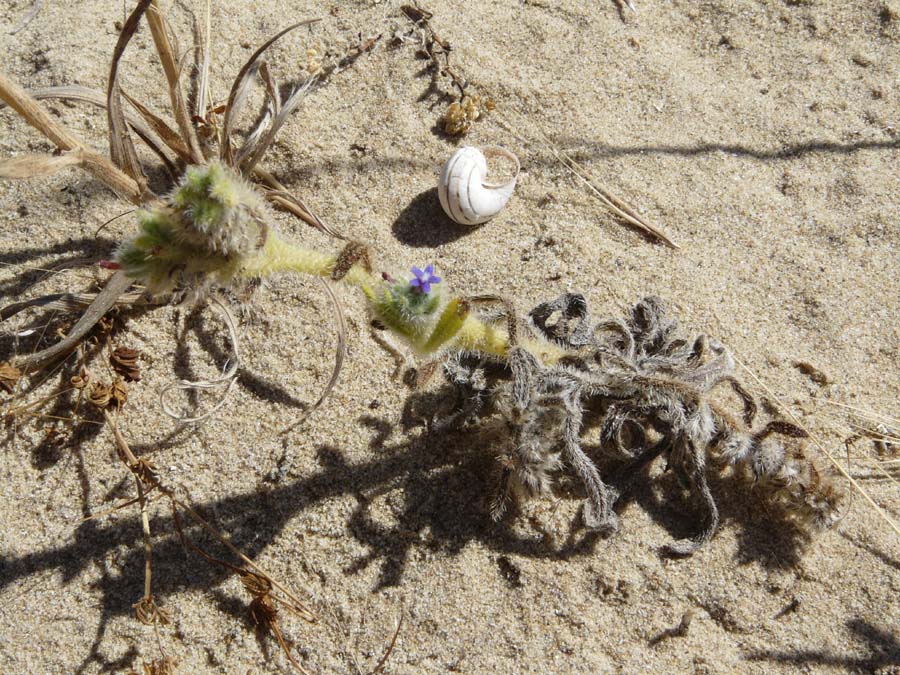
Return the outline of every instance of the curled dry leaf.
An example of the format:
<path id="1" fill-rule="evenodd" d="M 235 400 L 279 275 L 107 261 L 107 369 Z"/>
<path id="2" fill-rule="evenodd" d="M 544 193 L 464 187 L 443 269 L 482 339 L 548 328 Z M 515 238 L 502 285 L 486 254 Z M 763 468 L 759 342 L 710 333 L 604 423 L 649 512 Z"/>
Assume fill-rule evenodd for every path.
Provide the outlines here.
<path id="1" fill-rule="evenodd" d="M 88 401 L 99 409 L 103 409 L 109 406 L 112 396 L 112 388 L 107 384 L 99 381 L 92 384 L 88 392 Z"/>
<path id="2" fill-rule="evenodd" d="M 126 383 L 121 378 L 117 378 L 110 388 L 110 401 L 115 404 L 117 411 L 120 411 L 123 406 L 128 402 L 128 392 Z"/>
<path id="3" fill-rule="evenodd" d="M 137 362 L 141 356 L 141 352 L 131 348 L 121 346 L 114 349 L 110 355 L 110 363 L 114 371 L 125 379 L 126 382 L 136 382 L 141 380 L 140 369 Z"/>
<path id="4" fill-rule="evenodd" d="M 79 390 L 83 390 L 90 382 L 90 373 L 86 369 L 82 368 L 79 374 L 71 377 L 70 379 L 70 383 L 72 387 Z"/>

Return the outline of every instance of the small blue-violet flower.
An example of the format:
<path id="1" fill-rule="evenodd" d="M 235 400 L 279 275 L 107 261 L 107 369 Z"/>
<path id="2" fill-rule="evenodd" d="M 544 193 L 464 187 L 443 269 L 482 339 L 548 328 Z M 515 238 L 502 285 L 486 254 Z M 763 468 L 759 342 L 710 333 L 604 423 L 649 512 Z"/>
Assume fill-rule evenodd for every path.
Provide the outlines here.
<path id="1" fill-rule="evenodd" d="M 428 265 L 424 271 L 414 266 L 411 270 L 415 278 L 410 281 L 410 285 L 420 293 L 427 294 L 431 292 L 431 285 L 440 283 L 441 278 L 435 275 L 433 265 Z"/>

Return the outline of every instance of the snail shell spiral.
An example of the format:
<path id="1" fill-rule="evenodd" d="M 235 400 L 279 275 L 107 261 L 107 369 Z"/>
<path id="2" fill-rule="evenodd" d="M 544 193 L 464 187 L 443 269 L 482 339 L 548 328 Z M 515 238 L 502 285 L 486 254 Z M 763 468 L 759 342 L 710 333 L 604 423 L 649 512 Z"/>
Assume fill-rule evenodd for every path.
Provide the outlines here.
<path id="1" fill-rule="evenodd" d="M 443 210 L 455 222 L 465 225 L 476 225 L 484 223 L 499 213 L 506 204 L 513 192 L 520 169 L 518 158 L 512 153 L 500 147 L 487 147 L 483 150 L 470 146 L 463 146 L 445 164 L 440 174 L 438 194 Z M 511 180 L 501 184 L 490 183 L 486 182 L 487 170 L 486 156 L 502 156 L 514 161 L 516 168 L 515 174 Z"/>

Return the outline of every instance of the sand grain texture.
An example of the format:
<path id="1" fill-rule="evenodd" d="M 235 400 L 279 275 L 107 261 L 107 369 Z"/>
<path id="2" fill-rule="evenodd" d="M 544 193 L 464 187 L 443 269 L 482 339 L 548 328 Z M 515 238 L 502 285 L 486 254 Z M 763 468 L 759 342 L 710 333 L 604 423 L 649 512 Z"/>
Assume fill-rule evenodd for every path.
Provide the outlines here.
<path id="1" fill-rule="evenodd" d="M 828 417 L 843 419 L 823 398 L 897 415 L 900 296 L 900 59 L 900 19 L 894 1 L 637 1 L 638 15 L 611 2 L 434 2 L 432 25 L 454 48 L 454 63 L 497 102 L 497 112 L 475 123 L 465 143 L 508 146 L 523 162 L 517 190 L 504 213 L 481 228 L 457 228 L 439 212 L 435 174 L 456 145 L 434 131 L 445 102 L 426 95 L 430 81 L 411 46 L 387 47 L 393 30 L 409 28 L 395 1 L 213 3 L 213 92 L 218 103 L 254 47 L 291 21 L 321 15 L 323 23 L 282 40 L 267 61 L 284 82 L 314 44 L 340 52 L 358 36 L 385 35 L 377 49 L 312 93 L 287 125 L 264 163 L 334 228 L 371 244 L 379 265 L 394 272 L 433 262 L 446 282 L 459 292 L 497 292 L 515 299 L 522 312 L 567 290 L 583 292 L 596 316 L 619 315 L 647 293 L 667 299 L 688 334 L 704 331 L 721 339 L 838 454 L 843 446 Z M 664 560 L 658 547 L 693 530 L 693 509 L 661 471 L 622 513 L 619 533 L 596 539 L 580 529 L 579 500 L 564 496 L 528 501 L 515 517 L 494 526 L 484 506 L 495 449 L 475 432 L 436 436 L 401 424 L 410 393 L 389 379 L 394 364 L 368 336 L 363 300 L 349 288 L 340 291 L 350 317 L 349 358 L 332 398 L 289 438 L 290 469 L 280 483 L 267 480 L 284 452 L 279 431 L 293 422 L 329 379 L 333 349 L 328 299 L 313 281 L 276 277 L 256 295 L 257 320 L 242 327 L 245 367 L 228 403 L 211 421 L 179 431 L 158 409 L 156 392 L 173 378 L 213 376 L 229 353 L 224 329 L 214 314 L 169 306 L 130 317 L 120 340 L 148 354 L 121 423 L 137 452 L 150 452 L 167 484 L 184 486 L 194 504 L 266 570 L 304 592 L 322 617 L 316 626 L 284 614 L 281 626 L 311 673 L 367 672 L 377 663 L 404 607 L 406 618 L 386 673 L 896 673 L 900 667 L 900 542 L 858 496 L 840 524 L 801 550 L 780 533 L 757 498 L 726 480 L 713 481 L 724 522 L 713 542 L 688 560 Z M 139 520 L 134 509 L 79 525 L 79 520 L 133 494 L 133 482 L 115 457 L 109 431 L 88 428 L 54 446 L 42 424 L 25 423 L 4 435 L 0 473 L 0 673 L 125 673 L 158 656 L 152 632 L 132 616 L 144 582 Z M 87 175 L 70 169 L 51 178 L 0 184 L 0 293 L 4 300 L 87 286 L 101 272 L 83 267 L 44 279 L 37 270 L 69 259 L 107 257 L 134 223 L 121 217 L 95 237 L 100 224 L 130 208 Z M 155 594 L 176 618 L 162 640 L 183 673 L 289 672 L 274 639 L 255 637 L 241 585 L 181 547 L 163 502 L 152 505 Z M 32 3 L 19 0 L 0 6 L 0 46 L 5 70 L 27 87 L 77 83 L 103 89 L 122 5 L 106 0 L 47 4 L 23 30 L 8 34 Z M 531 140 L 542 132 L 682 245 L 675 252 L 616 222 L 546 147 L 512 138 L 501 117 Z M 122 75 L 124 88 L 159 112 L 168 111 L 168 98 L 145 25 L 128 50 Z M 105 114 L 84 105 L 47 104 L 70 128 L 105 153 Z M 7 109 L 0 111 L 0 156 L 53 149 Z M 281 215 L 285 235 L 334 251 L 336 243 Z M 869 479 L 865 487 L 898 520 L 898 486 Z M 183 50 L 191 44 L 190 21 L 179 3 L 165 2 Z M 808 360 L 833 382 L 824 389 L 791 365 Z M 695 614 L 686 635 L 660 639 L 690 608 Z M 14 345 L 4 325 L 3 350 Z"/>

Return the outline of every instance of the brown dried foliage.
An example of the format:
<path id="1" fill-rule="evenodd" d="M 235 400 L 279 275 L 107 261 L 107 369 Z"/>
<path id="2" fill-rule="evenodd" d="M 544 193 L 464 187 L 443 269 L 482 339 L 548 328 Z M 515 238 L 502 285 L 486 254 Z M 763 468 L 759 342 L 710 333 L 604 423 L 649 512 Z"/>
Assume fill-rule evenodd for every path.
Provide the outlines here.
<path id="1" fill-rule="evenodd" d="M 141 352 L 131 348 L 120 346 L 112 351 L 109 358 L 113 370 L 124 378 L 126 382 L 138 382 L 141 378 L 140 368 L 137 362 L 141 356 Z"/>

